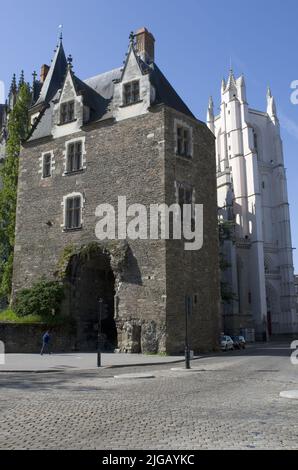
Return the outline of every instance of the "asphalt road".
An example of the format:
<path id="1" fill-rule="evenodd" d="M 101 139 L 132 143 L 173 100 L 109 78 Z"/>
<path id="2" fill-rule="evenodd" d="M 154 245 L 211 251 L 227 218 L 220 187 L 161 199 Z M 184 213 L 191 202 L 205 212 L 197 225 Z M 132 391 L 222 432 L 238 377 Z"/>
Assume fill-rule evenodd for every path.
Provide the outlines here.
<path id="1" fill-rule="evenodd" d="M 37 373 L 0 373 L 0 449 L 209 449 L 298 449 L 298 425 L 297 421 L 298 401 L 280 398 L 279 393 L 285 390 L 298 390 L 298 366 L 291 365 L 289 345 L 273 345 L 253 347 L 245 351 L 224 353 L 192 361 L 192 371 L 179 370 L 180 365 L 169 364 L 96 370 L 84 370 L 70 369 L 66 371 Z M 122 378 L 122 374 L 151 374 L 155 378 Z"/>

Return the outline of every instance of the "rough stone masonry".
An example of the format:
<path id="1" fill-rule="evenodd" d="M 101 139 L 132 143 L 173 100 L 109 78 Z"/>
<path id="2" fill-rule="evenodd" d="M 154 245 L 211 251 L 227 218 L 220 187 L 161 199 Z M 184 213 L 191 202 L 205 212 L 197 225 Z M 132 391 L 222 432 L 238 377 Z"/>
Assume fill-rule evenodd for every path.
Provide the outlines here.
<path id="1" fill-rule="evenodd" d="M 33 126 L 30 136 L 23 146 L 20 159 L 15 251 L 13 281 L 13 296 L 22 288 L 29 287 L 40 278 L 55 279 L 64 253 L 68 250 L 72 254 L 67 258 L 63 280 L 66 294 L 61 312 L 73 319 L 76 331 L 76 349 L 91 350 L 96 346 L 98 315 L 98 298 L 103 297 L 109 308 L 101 326 L 106 348 L 117 348 L 126 352 L 177 353 L 184 351 L 185 323 L 185 295 L 192 299 L 193 311 L 190 319 L 190 347 L 197 351 L 211 350 L 216 347 L 219 333 L 219 274 L 214 137 L 205 124 L 196 119 L 154 63 L 154 37 L 144 28 L 131 37 L 128 53 L 123 67 L 82 82 L 75 76 L 70 60 L 67 64 L 61 40 L 41 89 L 40 96 L 30 112 Z M 99 204 L 108 203 L 116 207 L 118 196 L 126 196 L 128 204 L 179 204 L 186 194 L 191 194 L 191 202 L 204 205 L 204 245 L 200 251 L 184 251 L 184 240 L 132 240 L 109 242 L 100 242 L 95 235 L 95 209 Z M 79 227 L 67 227 L 67 199 L 78 195 L 81 202 Z M 79 167 L 68 171 L 69 143 L 80 141 Z M 61 123 L 61 106 L 71 102 L 69 120 Z M 50 174 L 45 175 L 43 166 L 47 153 L 51 158 Z M 146 40 L 140 40 L 143 34 Z"/>

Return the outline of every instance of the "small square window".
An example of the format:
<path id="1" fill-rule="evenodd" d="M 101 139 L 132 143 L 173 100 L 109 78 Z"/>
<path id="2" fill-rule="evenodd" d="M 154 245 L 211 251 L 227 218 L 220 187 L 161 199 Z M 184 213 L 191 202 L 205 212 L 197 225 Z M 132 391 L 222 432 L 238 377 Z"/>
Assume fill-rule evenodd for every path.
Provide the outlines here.
<path id="1" fill-rule="evenodd" d="M 140 91 L 139 80 L 135 81 L 124 84 L 123 91 L 123 103 L 124 105 L 128 105 L 136 103 L 141 100 L 140 99 Z"/>
<path id="2" fill-rule="evenodd" d="M 42 176 L 43 178 L 47 178 L 51 176 L 51 173 L 52 157 L 51 153 L 47 153 L 43 155 L 43 159 Z"/>
<path id="3" fill-rule="evenodd" d="M 65 124 L 73 121 L 74 119 L 74 101 L 67 101 L 69 102 L 62 103 L 60 109 L 60 124 Z"/>

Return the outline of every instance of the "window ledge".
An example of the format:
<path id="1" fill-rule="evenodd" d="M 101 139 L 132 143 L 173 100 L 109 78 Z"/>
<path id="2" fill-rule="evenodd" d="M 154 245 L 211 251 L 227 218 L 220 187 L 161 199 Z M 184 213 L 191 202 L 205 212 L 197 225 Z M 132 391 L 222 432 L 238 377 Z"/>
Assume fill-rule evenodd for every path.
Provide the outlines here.
<path id="1" fill-rule="evenodd" d="M 66 171 L 62 174 L 65 176 L 76 175 L 84 172 L 85 170 L 85 168 L 80 168 L 82 169 L 71 171 Z"/>
<path id="2" fill-rule="evenodd" d="M 119 108 L 124 108 L 132 106 L 143 102 L 143 100 L 139 100 L 131 103 L 125 104 L 120 105 Z"/>
<path id="3" fill-rule="evenodd" d="M 60 122 L 56 125 L 58 126 L 63 126 L 68 124 L 73 123 L 77 121 L 77 118 L 73 119 L 73 120 L 62 123 Z"/>
<path id="4" fill-rule="evenodd" d="M 192 155 L 183 155 L 176 152 L 176 157 L 178 157 L 186 161 L 192 161 L 193 157 Z"/>
<path id="5" fill-rule="evenodd" d="M 81 227 L 73 228 L 68 228 L 64 227 L 63 230 L 63 232 L 74 232 L 81 231 L 83 228 L 83 226 L 79 226 Z"/>

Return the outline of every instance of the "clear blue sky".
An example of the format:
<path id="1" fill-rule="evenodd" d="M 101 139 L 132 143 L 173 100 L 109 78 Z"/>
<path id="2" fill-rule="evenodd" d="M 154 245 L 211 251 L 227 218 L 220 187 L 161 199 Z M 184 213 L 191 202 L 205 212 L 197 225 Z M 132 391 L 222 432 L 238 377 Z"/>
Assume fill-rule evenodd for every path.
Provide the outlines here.
<path id="1" fill-rule="evenodd" d="M 25 0 L 15 0 L 11 2 L 1 2 L 1 46 L 0 79 L 9 87 L 12 73 L 24 69 L 28 81 L 33 70 L 39 71 L 40 65 L 51 60 L 57 37 L 58 25 L 63 23 L 65 51 L 73 55 L 75 73 L 83 79 L 121 65 L 128 46 L 129 32 L 145 25 L 156 37 L 156 61 L 167 77 L 195 114 L 205 121 L 206 109 L 209 95 L 213 95 L 217 108 L 219 101 L 220 82 L 223 76 L 227 75 L 231 59 L 236 74 L 245 73 L 247 86 L 248 100 L 251 107 L 266 110 L 266 88 L 269 83 L 276 98 L 282 128 L 291 212 L 293 247 L 298 247 L 298 179 L 298 107 L 290 103 L 290 83 L 298 78 L 298 0 L 251 0 L 247 2 L 236 0 L 223 1 L 219 0 L 115 0 L 111 1 L 97 0 Z M 298 272 L 298 253 L 294 251 L 296 271 Z"/>

